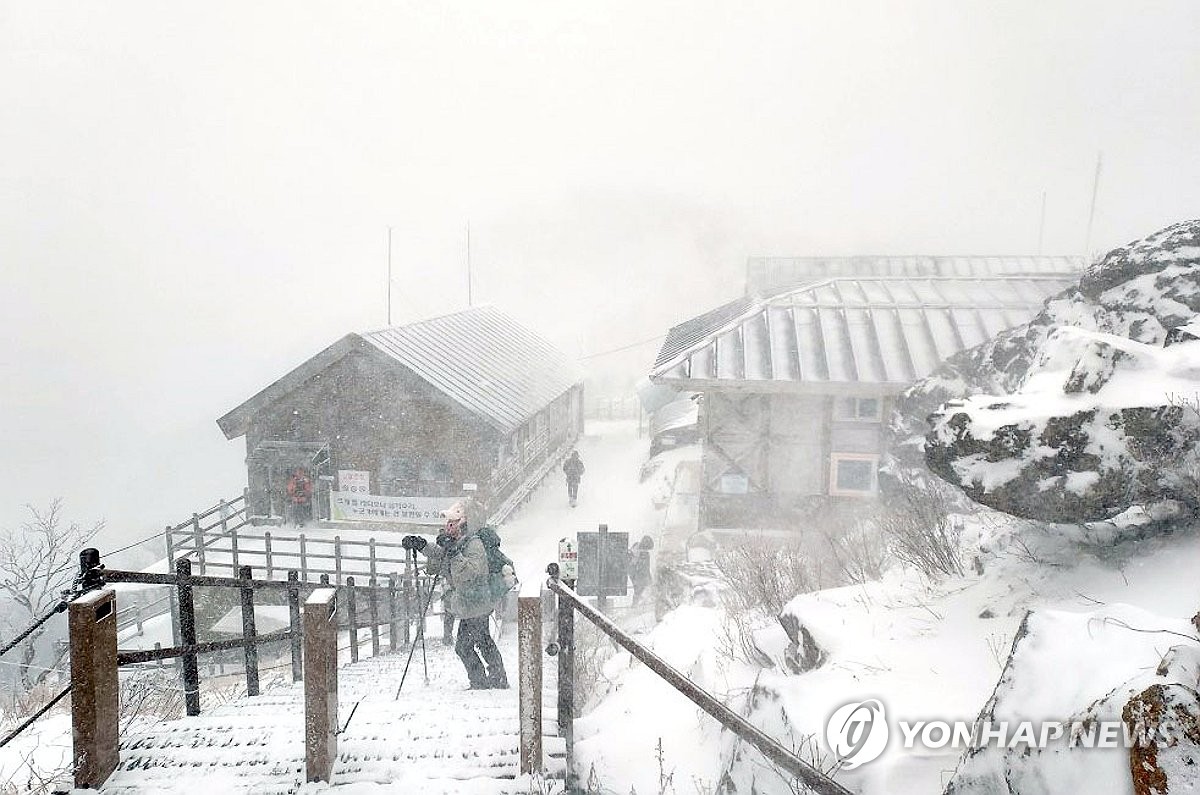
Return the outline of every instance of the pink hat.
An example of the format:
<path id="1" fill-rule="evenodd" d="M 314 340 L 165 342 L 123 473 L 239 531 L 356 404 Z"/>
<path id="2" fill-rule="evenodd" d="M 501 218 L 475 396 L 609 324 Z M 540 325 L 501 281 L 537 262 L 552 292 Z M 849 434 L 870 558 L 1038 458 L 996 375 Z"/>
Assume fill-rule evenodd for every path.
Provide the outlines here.
<path id="1" fill-rule="evenodd" d="M 466 519 L 466 508 L 463 502 L 459 501 L 454 504 L 440 513 L 448 522 L 456 523 Z"/>

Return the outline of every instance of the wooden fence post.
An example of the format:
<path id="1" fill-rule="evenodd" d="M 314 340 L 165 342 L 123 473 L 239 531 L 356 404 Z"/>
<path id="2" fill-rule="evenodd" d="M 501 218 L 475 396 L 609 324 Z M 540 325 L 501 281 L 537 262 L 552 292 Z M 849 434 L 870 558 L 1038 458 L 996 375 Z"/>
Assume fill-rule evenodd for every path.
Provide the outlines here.
<path id="1" fill-rule="evenodd" d="M 191 571 L 191 563 L 186 557 L 176 561 L 176 590 L 179 609 L 180 641 L 184 647 L 194 647 L 197 642 L 192 587 L 190 583 Z M 199 675 L 196 652 L 192 651 L 181 654 L 186 715 L 193 716 L 200 714 L 199 684 Z"/>
<path id="2" fill-rule="evenodd" d="M 240 571 L 239 558 L 239 543 L 237 529 L 230 530 L 231 554 L 231 562 L 232 568 L 235 573 Z"/>
<path id="3" fill-rule="evenodd" d="M 196 560 L 198 568 L 198 574 L 202 576 L 205 574 L 205 551 L 203 539 L 203 534 L 200 525 L 198 514 L 193 513 L 192 524 Z"/>
<path id="4" fill-rule="evenodd" d="M 335 588 L 321 588 L 314 591 L 305 602 L 303 619 L 304 639 L 305 742 L 306 782 L 330 781 L 333 765 L 337 755 L 338 715 L 336 593 Z"/>
<path id="5" fill-rule="evenodd" d="M 575 784 L 573 739 L 574 685 L 574 607 L 566 600 L 560 597 L 557 601 L 558 623 L 558 645 L 557 719 L 560 737 L 564 740 L 566 755 L 566 782 L 568 791 L 574 791 Z"/>
<path id="6" fill-rule="evenodd" d="M 302 632 L 298 580 L 298 572 L 290 569 L 287 573 L 287 580 L 289 584 L 287 595 L 289 610 L 289 622 L 292 635 L 290 639 L 291 643 L 291 660 L 293 681 L 298 681 L 303 677 L 302 660 Z"/>
<path id="7" fill-rule="evenodd" d="M 400 636 L 398 616 L 398 586 L 396 573 L 388 574 L 389 634 L 389 652 L 397 651 L 397 643 Z"/>
<path id="8" fill-rule="evenodd" d="M 271 532 L 267 529 L 264 533 L 264 547 L 265 559 L 266 579 L 273 579 L 272 545 L 271 540 Z"/>
<path id="9" fill-rule="evenodd" d="M 70 641 L 71 703 L 74 774 L 74 786 L 80 789 L 99 788 L 117 766 L 119 759 L 119 684 L 117 670 L 117 643 L 115 594 L 112 588 L 103 588 L 86 594 L 70 603 L 68 609 L 68 629 Z"/>
<path id="10" fill-rule="evenodd" d="M 347 610 L 347 617 L 349 628 L 351 662 L 358 662 L 357 619 L 355 581 L 353 576 L 348 576 L 346 580 Z"/>
<path id="11" fill-rule="evenodd" d="M 369 612 L 371 624 L 371 633 L 372 657 L 378 657 L 380 653 L 380 646 L 379 623 L 377 594 L 378 586 L 377 580 L 373 577 L 369 581 L 370 588 L 368 592 L 370 597 L 369 606 Z"/>
<path id="12" fill-rule="evenodd" d="M 335 581 L 336 585 L 341 586 L 343 583 L 342 558 L 341 551 L 341 541 L 340 536 L 335 536 L 333 541 L 334 549 Z"/>
<path id="13" fill-rule="evenodd" d="M 307 565 L 306 542 L 306 537 L 304 532 L 300 532 L 298 537 L 299 551 L 300 580 L 307 583 Z"/>
<path id="14" fill-rule="evenodd" d="M 519 686 L 520 770 L 521 774 L 532 774 L 542 771 L 542 680 L 541 595 L 518 596 L 518 674 Z"/>
<path id="15" fill-rule="evenodd" d="M 248 585 L 240 589 L 240 596 L 244 638 L 251 639 L 256 637 L 256 620 L 254 608 L 254 589 Z M 251 644 L 244 647 L 244 660 L 247 694 L 251 696 L 258 695 L 260 686 L 258 663 L 258 650 L 256 645 Z M 249 582 L 252 578 L 252 571 L 250 566 L 241 566 L 238 570 L 239 578 Z"/>

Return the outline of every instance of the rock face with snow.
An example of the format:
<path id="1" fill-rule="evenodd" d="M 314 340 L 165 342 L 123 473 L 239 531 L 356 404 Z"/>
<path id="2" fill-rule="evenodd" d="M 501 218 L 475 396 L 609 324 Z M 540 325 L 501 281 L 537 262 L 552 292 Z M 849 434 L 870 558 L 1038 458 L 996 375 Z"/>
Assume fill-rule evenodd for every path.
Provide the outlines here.
<path id="1" fill-rule="evenodd" d="M 1051 611 L 1027 615 L 993 694 L 978 717 L 978 724 L 1006 728 L 1004 740 L 976 744 L 964 753 L 944 795 L 966 795 L 1087 793 L 1091 795 L 1159 795 L 1190 790 L 1200 758 L 1200 698 L 1195 690 L 1200 682 L 1200 647 L 1189 639 L 1194 628 L 1185 620 L 1162 617 L 1127 606 L 1114 605 L 1086 615 Z M 1022 721 L 1033 721 L 1035 742 L 1018 737 Z M 1046 727 L 1046 720 L 1062 724 L 1061 737 Z M 1165 637 L 1178 644 L 1163 653 Z"/>
<path id="2" fill-rule="evenodd" d="M 1113 251 L 1083 275 L 1079 284 L 1050 300 L 1036 318 L 950 360 L 933 375 L 911 388 L 900 400 L 892 430 L 900 464 L 915 464 L 922 417 L 930 418 L 924 453 L 927 466 L 978 502 L 1018 516 L 1054 522 L 1098 521 L 1119 514 L 1132 506 L 1174 500 L 1198 510 L 1196 448 L 1200 440 L 1200 345 L 1188 325 L 1200 316 L 1200 221 L 1187 221 Z"/>

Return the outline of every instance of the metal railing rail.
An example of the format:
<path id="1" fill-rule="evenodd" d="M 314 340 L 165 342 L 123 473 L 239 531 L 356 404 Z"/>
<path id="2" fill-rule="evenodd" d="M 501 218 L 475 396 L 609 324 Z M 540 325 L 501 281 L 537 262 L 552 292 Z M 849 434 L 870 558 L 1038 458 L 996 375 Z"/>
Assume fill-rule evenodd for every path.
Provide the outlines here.
<path id="1" fill-rule="evenodd" d="M 767 759 L 793 776 L 819 795 L 853 795 L 850 791 L 799 757 L 706 691 L 627 634 L 603 614 L 583 601 L 568 583 L 559 579 L 557 565 L 551 563 L 548 589 L 557 595 L 559 602 L 559 669 L 558 702 L 560 730 L 566 741 L 568 757 L 568 777 L 573 763 L 573 686 L 573 613 L 579 613 L 653 672 L 743 740 L 758 749 Z"/>

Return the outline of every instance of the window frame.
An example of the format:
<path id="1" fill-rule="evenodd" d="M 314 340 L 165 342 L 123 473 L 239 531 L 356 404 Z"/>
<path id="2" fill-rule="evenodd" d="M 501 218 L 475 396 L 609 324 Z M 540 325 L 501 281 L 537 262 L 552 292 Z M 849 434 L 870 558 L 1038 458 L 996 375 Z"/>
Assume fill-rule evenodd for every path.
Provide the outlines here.
<path id="1" fill-rule="evenodd" d="M 868 498 L 875 497 L 879 490 L 879 464 L 881 456 L 879 454 L 834 452 L 830 454 L 829 483 L 828 492 L 831 496 Z M 872 476 L 870 490 L 845 489 L 838 486 L 838 464 L 843 461 L 864 461 L 872 464 Z"/>
<path id="2" fill-rule="evenodd" d="M 837 422 L 882 423 L 884 398 L 880 396 L 851 396 L 847 397 L 838 397 L 834 399 L 833 420 Z M 867 400 L 873 400 L 876 404 L 876 410 L 874 414 L 869 416 L 863 416 L 859 410 L 860 403 Z M 844 405 L 843 401 L 853 401 L 853 412 L 848 415 L 841 410 Z"/>

